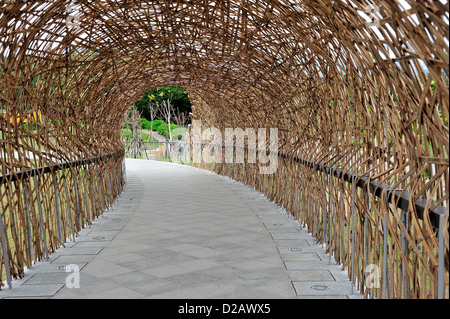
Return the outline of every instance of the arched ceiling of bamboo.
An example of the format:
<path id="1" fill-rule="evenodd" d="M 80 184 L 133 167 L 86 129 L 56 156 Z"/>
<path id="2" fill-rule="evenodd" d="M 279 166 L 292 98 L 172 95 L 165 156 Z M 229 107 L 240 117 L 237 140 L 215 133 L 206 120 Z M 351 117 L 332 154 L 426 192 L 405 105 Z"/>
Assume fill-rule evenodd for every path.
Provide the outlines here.
<path id="1" fill-rule="evenodd" d="M 143 91 L 162 85 L 174 85 L 186 88 L 194 102 L 194 116 L 216 126 L 253 127 L 278 127 L 283 147 L 288 152 L 301 153 L 317 160 L 338 154 L 353 153 L 361 173 L 372 171 L 382 174 L 389 166 L 399 176 L 423 169 L 429 163 L 447 166 L 440 174 L 448 174 L 448 73 L 449 1 L 413 1 L 409 0 L 381 1 L 322 0 L 316 1 L 279 0 L 209 1 L 125 1 L 102 0 L 98 1 L 0 1 L 0 100 L 8 113 L 41 110 L 50 121 L 72 121 L 81 118 L 89 122 L 89 140 L 93 135 L 110 136 L 120 126 L 125 111 Z M 107 149 L 107 144 L 100 146 L 83 142 L 76 146 L 79 152 L 89 153 L 89 145 Z M 74 146 L 62 143 L 60 147 L 73 150 Z M 78 139 L 83 139 L 83 130 L 79 129 Z M 380 160 L 389 164 L 380 166 Z"/>

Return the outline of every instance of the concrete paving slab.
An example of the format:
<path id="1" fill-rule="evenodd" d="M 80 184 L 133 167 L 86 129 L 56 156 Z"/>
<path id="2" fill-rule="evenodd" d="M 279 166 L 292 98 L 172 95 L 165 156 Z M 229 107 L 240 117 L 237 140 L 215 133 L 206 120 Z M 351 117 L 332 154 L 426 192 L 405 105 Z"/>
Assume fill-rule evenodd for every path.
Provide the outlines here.
<path id="1" fill-rule="evenodd" d="M 358 298 L 360 294 L 350 289 L 347 273 L 334 263 L 328 264 L 328 258 L 321 245 L 317 245 L 311 236 L 301 225 L 282 209 L 254 190 L 240 183 L 201 169 L 170 163 L 127 159 L 127 184 L 124 191 L 112 207 L 79 233 L 75 243 L 67 243 L 66 247 L 58 249 L 48 261 L 41 261 L 30 269 L 26 278 L 14 282 L 16 288 L 0 290 L 0 298 L 109 298 L 329 298 Z M 58 272 L 55 267 L 72 264 L 80 265 L 79 288 L 70 288 L 64 285 L 67 276 L 73 273 Z M 315 285 L 327 285 L 324 291 L 311 289 Z"/>
<path id="2" fill-rule="evenodd" d="M 185 273 L 191 272 L 191 269 L 190 269 L 175 265 L 165 265 L 157 267 L 154 268 L 141 270 L 144 272 L 153 276 L 155 276 L 159 278 L 165 278 Z"/>
<path id="3" fill-rule="evenodd" d="M 62 271 L 56 272 L 38 273 L 31 276 L 24 282 L 24 285 L 48 284 L 65 284 L 68 274 L 64 270 L 60 270 Z"/>
<path id="4" fill-rule="evenodd" d="M 74 255 L 70 254 L 66 255 L 61 255 L 51 262 L 53 264 L 73 264 L 79 262 L 84 263 L 82 262 L 87 262 L 91 261 L 94 257 L 96 255 L 90 254 L 86 255 L 78 254 Z"/>
<path id="5" fill-rule="evenodd" d="M 325 270 L 304 270 L 300 271 L 288 271 L 289 276 L 291 280 L 295 282 L 304 281 L 336 281 L 330 272 L 331 271 Z"/>
<path id="6" fill-rule="evenodd" d="M 344 296 L 348 299 L 350 295 L 352 295 L 358 292 L 355 288 L 352 294 L 352 285 L 350 281 L 345 282 L 329 281 L 293 281 L 293 285 L 297 296 L 315 296 L 319 297 L 332 296 Z"/>
<path id="7" fill-rule="evenodd" d="M 23 285 L 16 288 L 13 283 L 13 289 L 5 289 L 1 291 L 1 298 L 34 298 L 45 297 L 49 298 L 54 296 L 65 284 L 55 284 L 47 283 L 49 284 L 31 285 Z"/>

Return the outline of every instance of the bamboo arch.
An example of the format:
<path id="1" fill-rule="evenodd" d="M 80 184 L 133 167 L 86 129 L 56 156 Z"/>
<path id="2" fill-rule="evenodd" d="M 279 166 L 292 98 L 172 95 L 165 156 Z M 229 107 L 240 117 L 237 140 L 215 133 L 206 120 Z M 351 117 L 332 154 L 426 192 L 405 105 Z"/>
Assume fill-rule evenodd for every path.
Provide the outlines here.
<path id="1" fill-rule="evenodd" d="M 245 169 L 238 165 L 215 165 L 210 168 L 251 184 L 287 208 L 312 230 L 355 280 L 363 283 L 368 274 L 363 271 L 368 264 L 389 263 L 389 289 L 370 291 L 374 296 L 398 298 L 434 298 L 438 296 L 439 248 L 434 209 L 444 206 L 444 294 L 448 297 L 449 116 L 448 1 L 356 1 L 334 0 L 304 1 L 249 0 L 241 1 L 55 1 L 0 1 L 0 101 L 2 109 L 1 137 L 1 208 L 3 228 L 10 241 L 2 244 L 1 275 L 9 272 L 18 277 L 23 276 L 23 267 L 44 256 L 44 241 L 50 251 L 60 245 L 64 234 L 58 237 L 57 220 L 62 221 L 62 232 L 75 233 L 112 202 L 123 186 L 122 160 L 123 152 L 119 131 L 125 112 L 142 91 L 161 85 L 174 85 L 186 88 L 194 105 L 194 117 L 221 129 L 228 127 L 277 127 L 280 135 L 280 164 L 276 175 L 258 177 L 251 166 L 245 166 L 246 174 L 235 175 Z M 364 188 L 352 189 L 355 183 L 341 182 L 330 171 L 313 169 L 305 162 L 331 166 L 408 192 L 410 205 L 405 209 L 393 207 Z M 325 225 L 335 225 L 331 238 L 323 236 L 329 228 L 312 229 L 315 216 Z M 420 199 L 428 201 L 419 219 L 415 202 Z M 383 249 L 379 245 L 388 231 L 389 239 Z M 364 229 L 370 229 L 368 242 L 364 240 Z M 314 192 L 321 202 L 314 204 L 311 197 Z M 337 222 L 330 220 L 333 213 L 342 218 Z M 39 204 L 44 212 L 44 220 L 39 218 Z M 68 204 L 57 207 L 63 196 Z M 394 267 L 403 263 L 403 273 Z M 51 167 L 50 173 L 45 173 L 42 167 Z"/>

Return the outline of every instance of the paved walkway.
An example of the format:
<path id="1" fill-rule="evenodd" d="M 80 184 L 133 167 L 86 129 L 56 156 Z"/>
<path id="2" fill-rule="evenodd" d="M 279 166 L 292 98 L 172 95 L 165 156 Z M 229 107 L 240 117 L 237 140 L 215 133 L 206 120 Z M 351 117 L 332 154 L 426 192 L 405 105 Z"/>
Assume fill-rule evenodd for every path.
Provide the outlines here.
<path id="1" fill-rule="evenodd" d="M 40 262 L 27 271 L 25 278 L 13 281 L 13 289 L 0 290 L 0 298 L 206 298 L 240 299 L 253 298 L 361 298 L 356 289 L 352 293 L 351 282 L 340 266 L 329 262 L 322 246 L 315 244 L 310 234 L 305 230 L 284 211 L 255 191 L 240 183 L 201 169 L 163 162 L 126 159 L 128 185 L 114 206 L 81 232 L 75 243 L 71 242 L 50 256 L 50 260 Z M 80 273 L 68 273 L 67 266 L 80 268 Z M 72 289 L 65 285 L 68 278 Z"/>
<path id="2" fill-rule="evenodd" d="M 163 142 L 168 141 L 168 140 L 169 139 L 164 136 L 160 134 L 156 131 L 152 131 L 151 133 L 151 137 L 155 138 L 159 141 Z M 143 132 L 150 135 L 150 130 L 142 129 L 142 133 Z"/>

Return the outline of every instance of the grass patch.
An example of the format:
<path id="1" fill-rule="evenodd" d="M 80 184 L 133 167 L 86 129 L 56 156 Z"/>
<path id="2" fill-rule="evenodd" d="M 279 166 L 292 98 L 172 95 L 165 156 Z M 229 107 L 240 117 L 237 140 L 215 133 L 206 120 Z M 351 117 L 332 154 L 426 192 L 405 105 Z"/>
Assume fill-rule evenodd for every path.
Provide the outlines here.
<path id="1" fill-rule="evenodd" d="M 129 129 L 121 129 L 121 132 L 122 140 L 131 140 L 133 139 L 133 135 L 131 130 Z M 150 137 L 150 134 L 143 132 L 142 133 L 142 140 L 145 141 L 158 141 L 156 138 L 152 137 Z"/>

